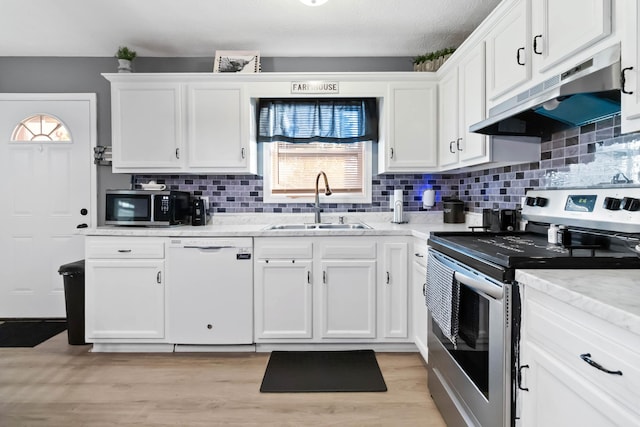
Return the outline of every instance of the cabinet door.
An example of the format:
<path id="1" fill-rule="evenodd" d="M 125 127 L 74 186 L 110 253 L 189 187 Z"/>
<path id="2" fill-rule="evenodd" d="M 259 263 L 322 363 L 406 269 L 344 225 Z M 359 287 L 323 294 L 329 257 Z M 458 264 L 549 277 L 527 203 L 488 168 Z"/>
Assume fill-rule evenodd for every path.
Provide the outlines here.
<path id="1" fill-rule="evenodd" d="M 86 263 L 86 335 L 89 340 L 107 338 L 138 339 L 165 338 L 165 309 L 164 260 L 95 260 L 89 259 Z"/>
<path id="2" fill-rule="evenodd" d="M 626 426 L 637 425 L 638 418 L 624 407 L 618 404 L 593 384 L 586 381 L 577 374 L 574 367 L 568 367 L 542 348 L 533 343 L 523 344 L 521 361 L 529 367 L 524 369 L 524 382 L 523 387 L 530 391 L 520 391 L 522 405 L 521 426 L 528 426 Z M 582 363 L 578 358 L 576 363 Z"/>
<path id="3" fill-rule="evenodd" d="M 612 22 L 611 0 L 533 0 L 532 12 L 534 20 L 533 24 L 532 45 L 535 49 L 533 57 L 536 62 L 537 71 L 541 73 L 611 34 Z"/>
<path id="4" fill-rule="evenodd" d="M 120 171 L 125 172 L 129 170 L 158 171 L 179 169 L 182 163 L 181 142 L 183 141 L 181 92 L 179 84 L 167 83 L 113 83 L 112 88 L 112 142 L 113 168 L 116 172 Z"/>
<path id="5" fill-rule="evenodd" d="M 385 243 L 383 247 L 383 282 L 382 286 L 383 312 L 383 336 L 386 338 L 408 338 L 408 262 L 407 258 L 408 254 L 408 244 L 403 242 L 396 243 Z"/>
<path id="6" fill-rule="evenodd" d="M 480 45 L 466 53 L 458 68 L 459 101 L 458 106 L 458 138 L 455 147 L 459 154 L 459 161 L 466 166 L 488 160 L 488 138 L 484 135 L 468 131 L 470 126 L 485 119 L 486 115 L 485 90 L 486 83 L 485 76 L 485 46 L 482 42 Z"/>
<path id="7" fill-rule="evenodd" d="M 249 150 L 248 146 L 249 118 L 248 103 L 244 98 L 244 90 L 242 85 L 234 84 L 222 84 L 205 83 L 201 84 L 188 84 L 187 89 L 187 112 L 188 168 L 195 171 L 228 172 L 249 172 L 248 165 Z"/>
<path id="8" fill-rule="evenodd" d="M 458 164 L 458 153 L 457 144 L 459 147 L 458 121 L 459 117 L 458 104 L 459 97 L 458 88 L 458 68 L 455 68 L 443 76 L 440 85 L 439 109 L 440 115 L 439 120 L 440 128 L 439 149 L 438 151 L 439 167 L 445 167 Z"/>
<path id="9" fill-rule="evenodd" d="M 623 90 L 621 94 L 621 129 L 622 133 L 628 133 L 640 130 L 640 80 L 639 76 L 640 70 L 640 7 L 637 1 L 629 0 L 624 2 L 624 15 L 626 19 L 623 24 L 623 33 L 621 58 L 622 72 L 625 80 Z"/>
<path id="10" fill-rule="evenodd" d="M 255 265 L 255 327 L 256 339 L 281 338 L 312 338 L 312 283 L 311 260 L 256 260 Z"/>
<path id="11" fill-rule="evenodd" d="M 426 284 L 426 266 L 414 260 L 412 264 L 412 285 L 413 317 L 413 321 L 414 341 L 423 358 L 428 362 L 428 346 L 427 342 L 428 336 L 428 313 L 425 301 L 424 291 Z"/>
<path id="12" fill-rule="evenodd" d="M 321 260 L 321 285 L 319 311 L 322 338 L 375 338 L 376 290 L 376 260 Z"/>
<path id="13" fill-rule="evenodd" d="M 486 40 L 487 46 L 487 94 L 489 101 L 494 101 L 499 97 L 527 82 L 531 77 L 531 51 L 529 47 L 530 33 L 529 15 L 530 7 L 530 0 L 520 0 L 515 2 L 490 32 Z"/>
<path id="14" fill-rule="evenodd" d="M 386 148 L 385 153 L 379 153 L 380 163 L 380 172 L 416 172 L 427 171 L 437 166 L 437 111 L 436 84 L 428 82 L 423 84 L 411 83 L 394 83 L 390 85 L 390 105 L 386 108 L 388 120 L 387 144 L 383 144 Z"/>

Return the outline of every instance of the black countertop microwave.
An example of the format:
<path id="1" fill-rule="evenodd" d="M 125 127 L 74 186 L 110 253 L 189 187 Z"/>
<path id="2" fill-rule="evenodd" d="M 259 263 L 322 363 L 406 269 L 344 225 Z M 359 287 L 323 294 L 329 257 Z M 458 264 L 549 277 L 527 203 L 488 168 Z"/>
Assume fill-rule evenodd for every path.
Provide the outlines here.
<path id="1" fill-rule="evenodd" d="M 106 190 L 105 225 L 152 226 L 166 226 L 188 224 L 190 215 L 190 193 L 181 191 L 167 190 Z"/>

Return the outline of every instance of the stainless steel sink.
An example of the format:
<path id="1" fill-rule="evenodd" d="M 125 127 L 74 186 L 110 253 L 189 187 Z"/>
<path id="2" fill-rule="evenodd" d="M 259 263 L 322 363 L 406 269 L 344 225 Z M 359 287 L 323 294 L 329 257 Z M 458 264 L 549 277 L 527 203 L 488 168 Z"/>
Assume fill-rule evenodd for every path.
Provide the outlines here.
<path id="1" fill-rule="evenodd" d="M 341 224 L 337 223 L 329 223 L 313 224 L 278 224 L 266 226 L 264 230 L 287 230 L 291 231 L 296 230 L 345 230 L 368 229 L 373 229 L 369 225 L 362 223 Z"/>
<path id="2" fill-rule="evenodd" d="M 362 229 L 370 229 L 373 228 L 363 223 L 343 224 L 333 224 L 317 224 L 316 227 L 318 229 L 330 229 L 341 230 Z"/>

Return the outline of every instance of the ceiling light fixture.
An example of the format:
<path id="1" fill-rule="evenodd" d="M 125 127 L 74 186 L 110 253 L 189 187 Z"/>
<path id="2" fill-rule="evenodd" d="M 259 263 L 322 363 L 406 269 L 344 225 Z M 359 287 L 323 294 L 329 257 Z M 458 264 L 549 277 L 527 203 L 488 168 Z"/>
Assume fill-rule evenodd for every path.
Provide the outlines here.
<path id="1" fill-rule="evenodd" d="M 320 6 L 326 3 L 329 0 L 300 0 L 301 2 L 302 3 L 308 6 Z"/>

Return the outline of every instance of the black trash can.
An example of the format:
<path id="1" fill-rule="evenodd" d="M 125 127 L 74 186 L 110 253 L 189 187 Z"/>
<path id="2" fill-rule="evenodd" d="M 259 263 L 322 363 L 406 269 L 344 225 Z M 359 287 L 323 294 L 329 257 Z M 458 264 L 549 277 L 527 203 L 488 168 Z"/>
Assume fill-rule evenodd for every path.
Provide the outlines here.
<path id="1" fill-rule="evenodd" d="M 78 261 L 62 265 L 58 270 L 59 274 L 63 276 L 67 322 L 68 342 L 71 345 L 82 345 L 86 344 L 85 339 L 85 260 Z"/>

